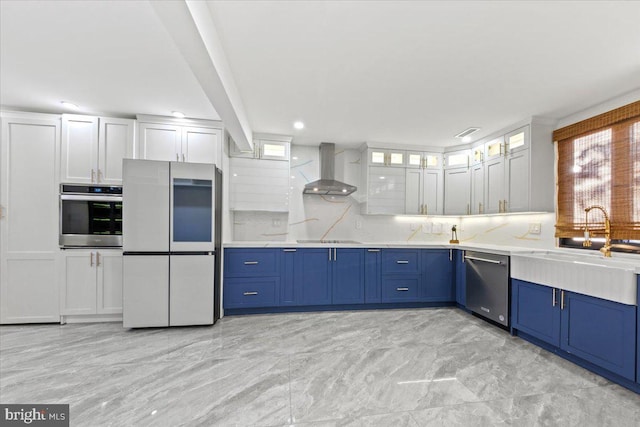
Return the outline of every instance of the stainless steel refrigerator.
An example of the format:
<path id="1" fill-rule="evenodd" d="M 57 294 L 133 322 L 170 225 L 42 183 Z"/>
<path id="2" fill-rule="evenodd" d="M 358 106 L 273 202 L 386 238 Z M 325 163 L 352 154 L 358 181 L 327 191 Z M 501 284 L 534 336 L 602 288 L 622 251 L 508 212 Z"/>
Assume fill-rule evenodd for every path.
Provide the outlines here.
<path id="1" fill-rule="evenodd" d="M 213 164 L 204 164 L 125 159 L 123 168 L 123 326 L 127 328 L 197 325 L 212 325 L 219 317 L 219 264 L 216 260 L 216 251 L 220 246 L 220 209 L 221 174 Z"/>

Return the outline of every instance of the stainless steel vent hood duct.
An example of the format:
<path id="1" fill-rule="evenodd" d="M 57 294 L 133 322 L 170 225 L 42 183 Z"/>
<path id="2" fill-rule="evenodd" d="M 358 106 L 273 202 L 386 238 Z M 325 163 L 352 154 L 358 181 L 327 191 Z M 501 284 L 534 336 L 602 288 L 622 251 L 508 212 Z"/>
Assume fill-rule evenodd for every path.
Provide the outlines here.
<path id="1" fill-rule="evenodd" d="M 331 143 L 321 143 L 319 148 L 320 152 L 320 179 L 304 186 L 303 194 L 342 196 L 347 196 L 358 190 L 357 187 L 335 180 L 335 144 Z"/>

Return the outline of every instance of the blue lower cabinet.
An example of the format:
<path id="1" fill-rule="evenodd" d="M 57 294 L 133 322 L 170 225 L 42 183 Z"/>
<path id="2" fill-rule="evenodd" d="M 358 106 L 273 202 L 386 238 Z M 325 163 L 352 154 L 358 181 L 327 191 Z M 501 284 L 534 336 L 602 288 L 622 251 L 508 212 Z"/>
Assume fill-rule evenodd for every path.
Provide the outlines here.
<path id="1" fill-rule="evenodd" d="M 224 250 L 224 272 L 225 276 L 249 277 L 254 276 L 264 276 L 274 277 L 279 275 L 279 254 L 280 250 L 276 248 L 229 248 Z"/>
<path id="2" fill-rule="evenodd" d="M 333 248 L 302 248 L 297 250 L 295 258 L 295 272 L 294 279 L 301 288 L 300 304 L 304 305 L 324 305 L 331 304 L 332 300 L 331 289 L 331 263 L 333 256 Z"/>
<path id="3" fill-rule="evenodd" d="M 384 249 L 382 252 L 382 274 L 420 274 L 420 259 L 421 249 Z"/>
<path id="4" fill-rule="evenodd" d="M 420 290 L 421 288 L 421 274 L 415 274 L 411 275 L 382 275 L 382 302 L 385 303 L 412 302 L 417 302 L 421 300 Z"/>
<path id="5" fill-rule="evenodd" d="M 636 346 L 637 332 L 636 307 L 515 279 L 512 279 L 512 322 L 513 328 L 551 345 L 599 367 L 632 381 L 636 380 Z"/>
<path id="6" fill-rule="evenodd" d="M 381 286 L 381 249 L 375 248 L 370 248 L 365 250 L 364 272 L 365 282 L 365 303 L 379 303 L 382 301 Z"/>
<path id="7" fill-rule="evenodd" d="M 635 380 L 636 360 L 636 345 L 635 341 L 636 333 L 636 307 L 565 291 L 564 311 L 562 309 L 561 348 L 564 350 L 592 363 L 631 380 Z"/>
<path id="8" fill-rule="evenodd" d="M 283 248 L 280 255 L 281 265 L 280 272 L 281 276 L 280 291 L 280 305 L 285 306 L 292 306 L 301 305 L 303 300 L 303 291 L 302 287 L 303 283 L 299 278 L 300 276 L 297 272 L 297 268 L 300 268 L 297 258 L 298 249 L 292 248 Z"/>
<path id="9" fill-rule="evenodd" d="M 239 308 L 248 308 L 277 306 L 279 303 L 279 287 L 280 277 L 270 277 L 258 278 L 251 277 L 247 278 L 225 278 L 224 283 L 224 309 Z"/>
<path id="10" fill-rule="evenodd" d="M 516 279 L 512 279 L 512 304 L 511 308 L 512 324 L 513 327 L 541 340 L 557 347 L 560 345 L 560 317 L 561 313 L 559 306 L 560 291 L 554 288 L 540 285 Z"/>
<path id="11" fill-rule="evenodd" d="M 364 249 L 338 248 L 334 252 L 333 262 L 331 262 L 332 278 L 332 304 L 362 304 L 365 302 L 364 257 L 365 254 Z"/>
<path id="12" fill-rule="evenodd" d="M 454 250 L 445 249 L 437 250 L 422 250 L 422 258 L 421 262 L 422 274 L 422 279 L 421 300 L 431 302 L 451 302 L 455 301 L 455 285 L 453 273 L 454 265 Z"/>
<path id="13" fill-rule="evenodd" d="M 456 303 L 460 304 L 461 306 L 466 307 L 466 265 L 464 261 L 464 250 L 455 250 L 455 276 L 456 298 Z"/>

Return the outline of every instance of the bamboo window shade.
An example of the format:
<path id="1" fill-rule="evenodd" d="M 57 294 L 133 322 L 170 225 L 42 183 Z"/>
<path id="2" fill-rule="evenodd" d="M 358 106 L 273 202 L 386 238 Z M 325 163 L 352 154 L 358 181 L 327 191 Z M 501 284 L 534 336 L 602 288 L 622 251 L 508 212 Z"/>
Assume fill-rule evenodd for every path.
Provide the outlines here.
<path id="1" fill-rule="evenodd" d="M 640 239 L 640 101 L 625 106 L 554 131 L 554 141 L 557 141 L 558 156 L 557 171 L 557 206 L 556 237 L 569 238 L 582 236 L 585 228 L 585 208 L 595 205 L 603 206 L 609 214 L 611 225 L 611 238 L 618 240 Z M 589 214 L 589 229 L 596 235 L 604 235 L 604 217 L 600 210 L 592 210 Z"/>

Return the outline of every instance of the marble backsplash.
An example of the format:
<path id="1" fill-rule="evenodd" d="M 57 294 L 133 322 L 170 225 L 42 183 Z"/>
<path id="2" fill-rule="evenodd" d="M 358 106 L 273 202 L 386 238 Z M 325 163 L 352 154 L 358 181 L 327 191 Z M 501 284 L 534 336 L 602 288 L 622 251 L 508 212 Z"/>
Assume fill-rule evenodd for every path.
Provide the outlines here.
<path id="1" fill-rule="evenodd" d="M 555 244 L 554 231 L 555 213 L 480 216 L 468 217 L 446 216 L 412 216 L 360 215 L 360 190 L 348 197 L 315 196 L 302 194 L 304 185 L 319 178 L 318 147 L 294 146 L 291 150 L 290 213 L 239 211 L 232 213 L 232 222 L 233 241 L 271 241 L 294 242 L 298 240 L 353 240 L 361 242 L 388 242 L 392 243 L 417 242 L 446 243 L 451 237 L 451 225 L 458 226 L 458 239 L 464 243 L 498 244 L 536 248 L 552 248 Z M 360 152 L 356 150 L 343 150 L 336 148 L 336 179 L 362 188 L 360 181 Z M 531 224 L 540 224 L 540 234 L 529 233 Z"/>

